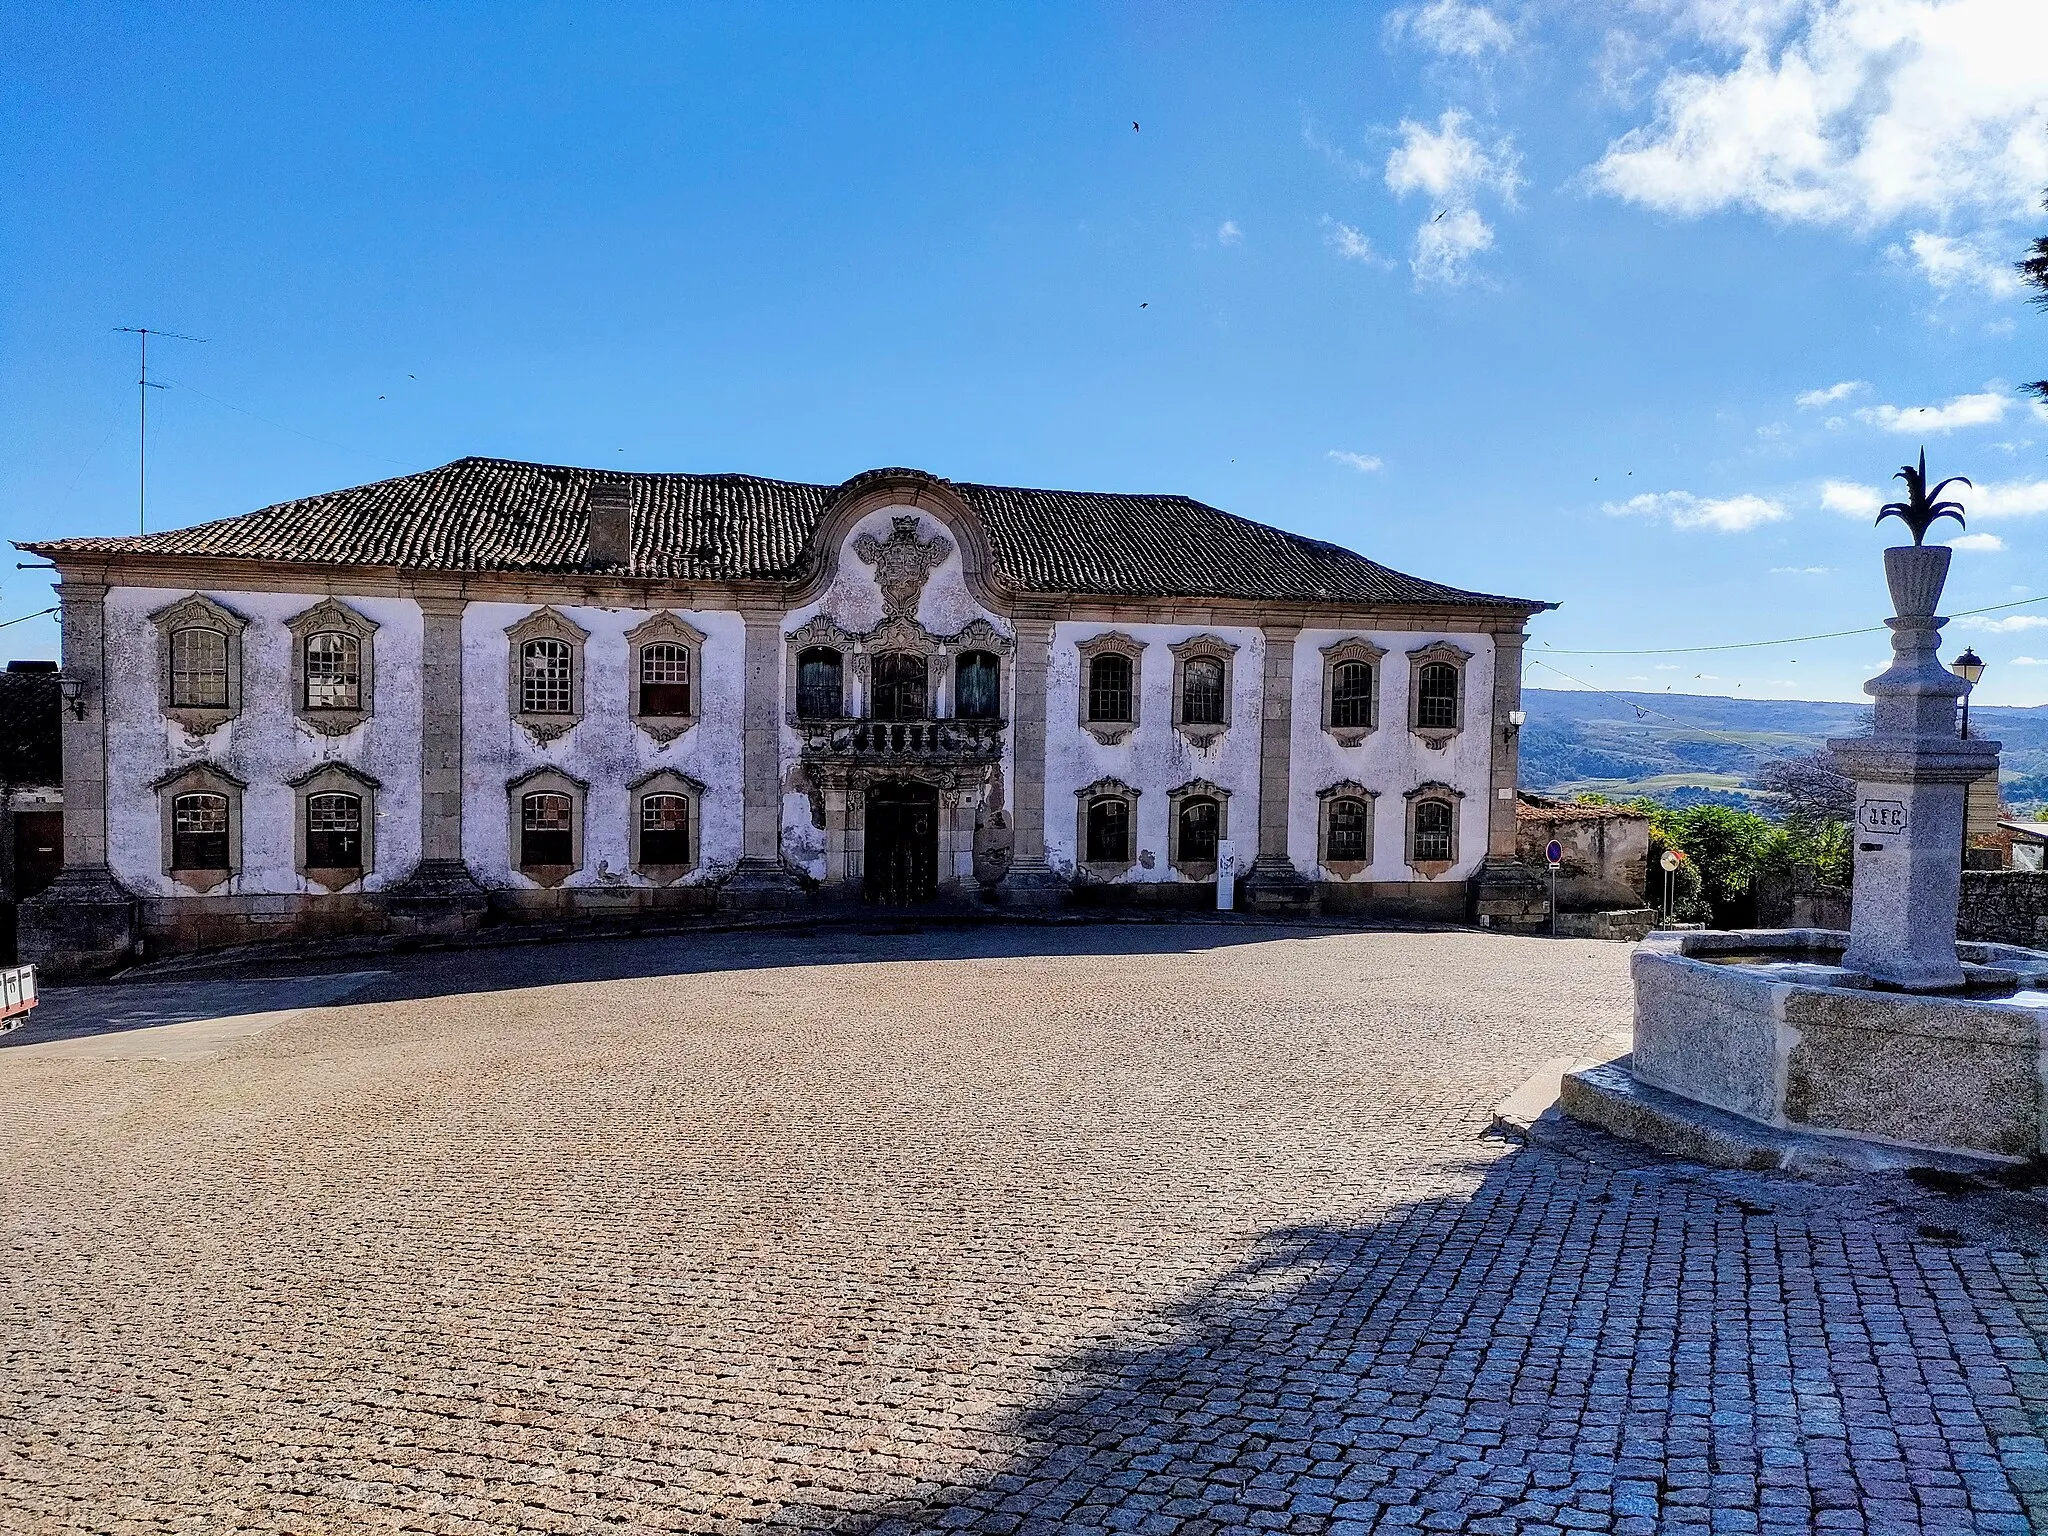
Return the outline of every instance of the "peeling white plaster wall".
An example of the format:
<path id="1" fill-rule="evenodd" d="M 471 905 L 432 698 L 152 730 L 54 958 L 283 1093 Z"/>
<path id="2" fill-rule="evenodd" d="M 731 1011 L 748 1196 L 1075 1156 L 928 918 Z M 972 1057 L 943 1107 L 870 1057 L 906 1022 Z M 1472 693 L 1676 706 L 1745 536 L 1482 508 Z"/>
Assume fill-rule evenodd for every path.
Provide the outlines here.
<path id="1" fill-rule="evenodd" d="M 1120 882 L 1139 883 L 1183 880 L 1169 864 L 1169 792 L 1199 778 L 1228 790 L 1226 835 L 1235 847 L 1240 869 L 1249 866 L 1257 846 L 1263 636 L 1257 627 L 1063 622 L 1055 626 L 1048 672 L 1045 801 L 1047 857 L 1053 867 L 1071 872 L 1080 853 L 1077 791 L 1107 776 L 1140 789 L 1134 830 L 1137 860 Z M 1105 746 L 1080 723 L 1082 680 L 1078 644 L 1111 631 L 1126 634 L 1145 645 L 1138 677 L 1140 724 L 1117 745 Z M 1204 748 L 1191 743 L 1173 727 L 1174 645 L 1199 635 L 1212 635 L 1234 645 L 1230 728 Z"/>
<path id="2" fill-rule="evenodd" d="M 1464 792 L 1459 805 L 1457 861 L 1436 883 L 1452 883 L 1469 877 L 1485 859 L 1490 805 L 1494 648 L 1491 635 L 1473 632 L 1302 630 L 1295 651 L 1289 849 L 1296 867 L 1321 879 L 1336 878 L 1318 865 L 1319 790 L 1351 779 L 1374 791 L 1373 862 L 1360 881 L 1416 881 L 1423 877 L 1407 864 L 1407 791 L 1434 781 Z M 1342 747 L 1322 726 L 1324 648 L 1350 638 L 1362 638 L 1386 650 L 1380 664 L 1378 726 L 1357 747 Z M 1463 728 L 1440 751 L 1409 731 L 1410 651 L 1443 640 L 1473 654 L 1464 669 Z"/>
<path id="3" fill-rule="evenodd" d="M 745 623 L 734 612 L 552 605 L 553 610 L 589 633 L 584 648 L 583 717 L 567 732 L 541 744 L 511 718 L 511 645 L 505 632 L 545 605 L 473 602 L 465 608 L 462 627 L 464 716 L 463 851 L 472 873 L 486 885 L 537 888 L 512 866 L 508 783 L 536 768 L 552 767 L 586 784 L 582 867 L 562 883 L 568 886 L 651 883 L 630 869 L 630 786 L 650 772 L 670 768 L 702 783 L 698 866 L 682 883 L 701 882 L 739 861 L 742 836 L 742 731 Z M 672 612 L 704 634 L 695 699 L 699 723 L 664 747 L 631 719 L 629 632 L 659 612 Z"/>
<path id="4" fill-rule="evenodd" d="M 161 714 L 159 645 L 166 642 L 149 616 L 185 598 L 187 591 L 163 588 L 114 587 L 107 592 L 105 614 L 109 864 L 117 878 L 141 895 L 188 896 L 193 892 L 164 874 L 161 810 L 152 784 L 174 769 L 210 761 L 243 781 L 241 871 L 217 890 L 225 894 L 325 893 L 296 872 L 296 796 L 288 781 L 322 762 L 342 762 L 376 779 L 371 869 L 362 888 L 376 891 L 410 874 L 419 857 L 421 616 L 411 600 L 331 594 L 378 626 L 373 637 L 372 716 L 345 737 L 322 736 L 298 718 L 292 695 L 292 637 L 285 623 L 331 595 L 203 590 L 204 595 L 250 621 L 242 635 L 242 713 L 204 737 L 194 737 Z"/>

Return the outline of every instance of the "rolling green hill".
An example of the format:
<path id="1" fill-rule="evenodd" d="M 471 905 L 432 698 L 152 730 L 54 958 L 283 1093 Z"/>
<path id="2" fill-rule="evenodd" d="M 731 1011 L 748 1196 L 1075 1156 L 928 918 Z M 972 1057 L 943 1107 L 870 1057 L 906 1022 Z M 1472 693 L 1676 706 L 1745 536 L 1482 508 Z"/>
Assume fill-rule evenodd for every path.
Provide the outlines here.
<path id="1" fill-rule="evenodd" d="M 1748 786 L 1763 762 L 1819 748 L 1828 736 L 1854 735 L 1870 727 L 1866 704 L 1742 699 L 1708 696 L 1529 689 L 1523 695 L 1529 718 L 1521 734 L 1521 783 L 1529 789 L 1561 793 L 1598 792 L 1621 799 L 1643 795 L 1671 804 L 1749 802 Z M 1971 710 L 1972 733 L 2000 739 L 2002 788 L 2008 803 L 2024 805 L 2048 800 L 2048 708 L 1981 707 Z"/>

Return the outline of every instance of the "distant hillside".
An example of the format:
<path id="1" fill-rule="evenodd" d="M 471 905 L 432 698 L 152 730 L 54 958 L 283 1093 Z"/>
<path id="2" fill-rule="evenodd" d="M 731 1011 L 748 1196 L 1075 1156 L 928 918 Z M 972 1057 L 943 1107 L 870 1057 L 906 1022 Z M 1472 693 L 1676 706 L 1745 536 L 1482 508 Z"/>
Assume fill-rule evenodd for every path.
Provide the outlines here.
<path id="1" fill-rule="evenodd" d="M 1816 749 L 1829 736 L 1852 735 L 1869 728 L 1868 705 L 1684 695 L 1528 689 L 1523 698 L 1530 717 L 1521 734 L 1521 783 L 1531 789 L 1571 793 L 1595 791 L 1622 798 L 1645 795 L 1673 805 L 1712 801 L 1746 804 L 1746 788 L 1764 761 Z M 1979 707 L 1971 711 L 1972 733 L 2000 740 L 2002 788 L 2007 802 L 2022 806 L 2048 800 L 2048 708 Z"/>

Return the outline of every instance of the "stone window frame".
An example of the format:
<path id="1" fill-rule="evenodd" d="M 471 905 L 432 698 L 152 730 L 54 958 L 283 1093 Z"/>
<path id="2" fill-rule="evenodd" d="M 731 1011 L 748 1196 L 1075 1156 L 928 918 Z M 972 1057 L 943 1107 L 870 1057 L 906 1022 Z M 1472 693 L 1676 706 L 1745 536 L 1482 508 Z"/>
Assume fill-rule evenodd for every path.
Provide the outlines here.
<path id="1" fill-rule="evenodd" d="M 1408 652 L 1409 676 L 1408 718 L 1410 731 L 1432 749 L 1440 750 L 1464 729 L 1467 716 L 1468 689 L 1466 671 L 1474 653 L 1448 641 L 1435 641 Z M 1419 723 L 1420 683 L 1423 669 L 1430 664 L 1447 664 L 1456 670 L 1458 691 L 1455 724 L 1449 727 L 1425 727 Z"/>
<path id="2" fill-rule="evenodd" d="M 1075 853 L 1076 869 L 1096 879 L 1113 880 L 1126 873 L 1137 864 L 1138 824 L 1137 820 L 1138 804 L 1142 791 L 1116 778 L 1106 776 L 1076 790 L 1077 838 Z M 1090 809 L 1096 802 L 1105 799 L 1121 800 L 1126 806 L 1128 834 L 1127 857 L 1121 861 L 1089 861 L 1088 856 L 1088 818 Z"/>
<path id="3" fill-rule="evenodd" d="M 1318 863 L 1340 880 L 1352 880 L 1365 873 L 1370 867 L 1377 851 L 1376 823 L 1378 793 L 1353 780 L 1346 780 L 1331 785 L 1318 792 Z M 1339 800 L 1362 800 L 1366 809 L 1366 847 L 1364 860 L 1333 860 L 1330 856 L 1331 817 L 1335 805 Z"/>
<path id="4" fill-rule="evenodd" d="M 1229 838 L 1229 806 L 1231 791 L 1207 780 L 1195 779 L 1167 792 L 1168 814 L 1168 866 L 1191 880 L 1206 881 L 1216 878 L 1218 864 L 1211 861 L 1190 861 L 1183 858 L 1181 847 L 1181 813 L 1187 801 L 1197 799 L 1214 799 L 1218 806 L 1218 844 Z"/>
<path id="5" fill-rule="evenodd" d="M 242 871 L 243 796 L 248 784 L 214 763 L 202 761 L 177 768 L 156 780 L 151 786 L 158 796 L 161 833 L 160 862 L 164 876 L 199 893 L 210 892 L 236 878 Z M 226 798 L 228 821 L 228 868 L 224 870 L 178 870 L 173 868 L 174 806 L 178 796 L 192 793 L 218 794 Z"/>
<path id="6" fill-rule="evenodd" d="M 149 615 L 158 633 L 160 707 L 162 714 L 195 736 L 205 736 L 243 712 L 243 634 L 251 621 L 210 597 L 194 592 Z M 225 638 L 225 706 L 195 706 L 175 704 L 172 686 L 172 650 L 174 633 L 191 629 L 219 631 Z"/>
<path id="7" fill-rule="evenodd" d="M 1239 646 L 1211 633 L 1203 633 L 1167 647 L 1174 658 L 1172 679 L 1171 718 L 1175 731 L 1198 748 L 1206 748 L 1230 729 L 1234 719 L 1234 658 Z M 1185 678 L 1188 663 L 1198 658 L 1216 660 L 1222 668 L 1222 720 L 1218 722 L 1189 722 L 1184 718 Z"/>
<path id="8" fill-rule="evenodd" d="M 508 707 L 512 721 L 524 729 L 537 744 L 545 744 L 573 730 L 585 717 L 587 710 L 585 654 L 589 633 L 551 605 L 536 610 L 505 629 L 508 663 Z M 528 712 L 523 708 L 523 649 L 528 642 L 542 637 L 565 641 L 571 649 L 571 707 L 567 714 Z"/>
<path id="9" fill-rule="evenodd" d="M 1118 745 L 1139 727 L 1142 717 L 1143 662 L 1145 643 L 1122 631 L 1109 631 L 1077 642 L 1075 647 L 1079 662 L 1077 685 L 1077 716 L 1079 725 L 1104 746 Z M 1130 718 L 1126 721 L 1095 721 L 1088 718 L 1092 664 L 1097 657 L 1105 654 L 1118 654 L 1127 657 L 1131 665 Z"/>
<path id="10" fill-rule="evenodd" d="M 294 867 L 302 878 L 333 893 L 365 879 L 375 870 L 376 839 L 375 824 L 377 794 L 382 788 L 380 780 L 344 762 L 323 762 L 287 781 L 294 792 Z M 358 796 L 362 805 L 362 860 L 360 869 L 353 871 L 317 868 L 308 865 L 308 818 L 310 797 L 325 793 L 346 793 Z"/>
<path id="11" fill-rule="evenodd" d="M 977 617 L 953 635 L 940 637 L 938 653 L 942 663 L 934 676 L 943 689 L 943 716 L 938 715 L 939 698 L 934 694 L 935 717 L 958 718 L 957 671 L 958 658 L 964 653 L 978 651 L 994 655 L 997 665 L 997 713 L 994 724 L 1007 723 L 1012 713 L 1013 661 L 1017 642 L 984 618 Z"/>
<path id="12" fill-rule="evenodd" d="M 657 886 L 666 886 L 698 870 L 704 864 L 701 837 L 701 808 L 706 786 L 696 779 L 671 769 L 658 769 L 634 781 L 628 786 L 629 856 L 631 869 Z M 689 805 L 688 828 L 690 860 L 687 864 L 647 865 L 641 857 L 641 802 L 648 794 L 680 794 Z"/>
<path id="13" fill-rule="evenodd" d="M 1427 782 L 1406 792 L 1404 796 L 1407 806 L 1405 815 L 1404 856 L 1409 866 L 1427 879 L 1433 879 L 1447 872 L 1457 864 L 1461 850 L 1460 826 L 1463 792 L 1441 782 Z M 1420 860 L 1416 858 L 1416 824 L 1419 807 L 1426 803 L 1441 803 L 1448 807 L 1450 814 L 1450 857 L 1445 860 Z"/>
<path id="14" fill-rule="evenodd" d="M 337 599 L 329 597 L 286 621 L 285 627 L 292 638 L 290 672 L 294 714 L 314 731 L 329 736 L 347 736 L 374 713 L 374 634 L 380 625 Z M 358 706 L 352 709 L 318 709 L 307 707 L 306 646 L 314 635 L 331 632 L 345 633 L 358 643 Z"/>
<path id="15" fill-rule="evenodd" d="M 925 719 L 937 719 L 941 680 L 934 677 L 933 659 L 943 656 L 943 644 L 913 619 L 901 616 L 888 618 L 863 635 L 854 638 L 845 662 L 859 685 L 859 710 L 856 715 L 849 708 L 849 718 L 873 719 L 874 690 L 872 674 L 873 657 L 885 654 L 915 655 L 925 661 Z"/>
<path id="16" fill-rule="evenodd" d="M 539 766 L 508 781 L 506 787 L 509 839 L 507 864 L 512 874 L 544 889 L 560 886 L 585 867 L 587 856 L 586 828 L 589 784 L 552 766 Z M 566 793 L 572 801 L 571 826 L 571 865 L 524 866 L 521 859 L 523 838 L 523 803 L 526 796 L 537 793 Z M 559 873 L 535 874 L 534 869 Z"/>
<path id="17" fill-rule="evenodd" d="M 1363 637 L 1352 635 L 1322 648 L 1323 674 L 1322 729 L 1344 747 L 1357 746 L 1378 729 L 1383 717 L 1381 701 L 1386 650 Z M 1369 704 L 1369 723 L 1364 726 L 1339 726 L 1334 722 L 1337 668 L 1346 662 L 1361 662 L 1371 667 L 1372 683 Z"/>
<path id="18" fill-rule="evenodd" d="M 798 658 L 802 652 L 816 648 L 836 650 L 841 657 L 841 679 L 840 714 L 835 719 L 857 718 L 852 711 L 856 701 L 849 697 L 849 684 L 853 678 L 853 659 L 860 647 L 861 638 L 845 630 L 827 616 L 819 614 L 784 635 L 786 720 L 792 727 L 809 720 L 828 718 L 801 716 L 798 711 Z"/>
<path id="19" fill-rule="evenodd" d="M 625 634 L 628 653 L 629 711 L 636 726 L 665 747 L 697 725 L 703 716 L 703 650 L 708 638 L 674 611 L 663 609 Z M 655 715 L 644 712 L 642 705 L 642 651 L 648 644 L 680 644 L 688 654 L 690 673 L 690 711 L 684 715 Z"/>

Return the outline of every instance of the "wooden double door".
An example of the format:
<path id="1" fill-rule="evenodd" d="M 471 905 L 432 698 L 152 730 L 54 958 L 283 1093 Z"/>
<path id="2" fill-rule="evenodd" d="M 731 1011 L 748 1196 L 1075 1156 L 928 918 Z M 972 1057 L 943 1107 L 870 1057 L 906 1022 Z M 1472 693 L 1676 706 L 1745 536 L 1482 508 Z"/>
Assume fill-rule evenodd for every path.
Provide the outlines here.
<path id="1" fill-rule="evenodd" d="M 880 780 L 867 788 L 864 864 L 864 895 L 869 901 L 884 905 L 911 905 L 933 901 L 937 896 L 939 800 L 935 787 L 907 780 Z"/>

